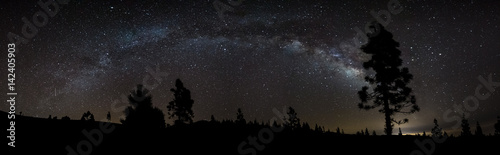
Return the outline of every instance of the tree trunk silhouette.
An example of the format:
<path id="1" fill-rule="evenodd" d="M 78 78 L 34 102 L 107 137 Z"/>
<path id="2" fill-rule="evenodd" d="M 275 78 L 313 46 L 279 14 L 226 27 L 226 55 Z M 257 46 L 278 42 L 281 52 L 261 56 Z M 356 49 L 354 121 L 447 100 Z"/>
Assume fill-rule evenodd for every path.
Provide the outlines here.
<path id="1" fill-rule="evenodd" d="M 387 99 L 385 99 L 384 102 L 385 119 L 385 128 L 386 126 L 385 131 L 386 135 L 392 135 L 392 133 L 393 127 L 392 129 L 391 114 L 388 112 L 390 111 L 389 104 Z"/>

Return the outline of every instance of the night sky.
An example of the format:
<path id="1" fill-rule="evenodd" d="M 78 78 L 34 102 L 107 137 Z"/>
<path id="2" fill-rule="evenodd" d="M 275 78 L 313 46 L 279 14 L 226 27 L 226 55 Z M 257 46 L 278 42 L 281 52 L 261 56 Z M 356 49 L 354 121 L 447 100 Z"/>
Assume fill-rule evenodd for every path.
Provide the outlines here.
<path id="1" fill-rule="evenodd" d="M 154 105 L 167 113 L 167 103 L 173 99 L 173 94 L 169 90 L 174 87 L 175 79 L 180 78 L 191 92 L 195 102 L 193 106 L 194 120 L 208 120 L 212 114 L 218 119 L 236 119 L 237 108 L 241 108 L 247 120 L 269 121 L 274 115 L 271 109 L 276 108 L 281 112 L 285 106 L 293 106 L 302 121 L 322 125 L 332 130 L 340 126 L 348 134 L 367 128 L 382 135 L 384 126 L 383 115 L 376 110 L 366 111 L 358 109 L 359 100 L 357 93 L 365 85 L 364 76 L 374 72 L 365 70 L 361 64 L 369 58 L 354 46 L 353 37 L 357 35 L 356 26 L 363 30 L 366 23 L 375 20 L 369 11 L 387 10 L 389 0 L 377 1 L 287 1 L 247 0 L 239 5 L 231 6 L 234 10 L 219 16 L 212 1 L 178 1 L 174 2 L 129 0 L 105 2 L 82 0 L 73 0 L 66 4 L 61 4 L 58 13 L 53 17 L 48 16 L 48 22 L 38 29 L 38 33 L 26 43 L 18 44 L 16 59 L 17 111 L 26 115 L 46 118 L 50 115 L 60 118 L 67 115 L 72 119 L 79 119 L 85 111 L 91 111 L 98 120 L 106 118 L 106 113 L 111 110 L 112 122 L 119 122 L 120 111 L 113 111 L 113 107 L 120 107 L 129 105 L 121 99 L 148 77 L 148 85 L 158 83 L 151 91 Z M 404 66 L 409 68 L 415 79 L 409 85 L 413 90 L 421 111 L 407 116 L 409 123 L 401 126 L 395 125 L 395 133 L 400 126 L 403 133 L 430 132 L 435 117 L 447 132 L 458 134 L 451 128 L 456 122 L 446 122 L 442 115 L 449 109 L 455 111 L 448 116 L 461 116 L 462 112 L 455 110 L 453 104 L 462 105 L 465 98 L 474 95 L 481 76 L 487 79 L 491 73 L 492 81 L 500 81 L 500 32 L 500 1 L 492 0 L 473 1 L 439 0 L 399 0 L 403 10 L 398 14 L 391 14 L 392 21 L 386 27 L 400 44 Z M 32 22 L 33 15 L 43 9 L 34 1 L 11 1 L 1 3 L 0 47 L 6 51 L 9 40 L 7 36 L 9 32 L 22 36 L 23 16 Z M 500 93 L 494 92 L 486 100 L 480 100 L 477 110 L 469 111 L 469 122 L 473 131 L 478 120 L 486 134 L 494 132 L 493 125 L 500 114 Z M 151 72 L 161 72 L 157 81 L 153 79 Z M 5 65 L 1 65 L 2 74 L 7 74 Z M 8 112 L 8 106 L 1 106 L 0 110 Z M 490 92 L 484 88 L 479 92 L 483 94 Z M 170 125 L 174 121 L 166 119 Z"/>

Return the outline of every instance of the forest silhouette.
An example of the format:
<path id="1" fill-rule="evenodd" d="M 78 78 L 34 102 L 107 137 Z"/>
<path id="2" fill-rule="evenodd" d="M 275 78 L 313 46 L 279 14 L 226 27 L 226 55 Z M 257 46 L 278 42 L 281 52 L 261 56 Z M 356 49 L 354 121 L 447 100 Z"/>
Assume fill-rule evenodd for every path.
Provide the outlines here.
<path id="1" fill-rule="evenodd" d="M 419 108 L 410 88 L 406 85 L 413 79 L 408 68 L 402 68 L 401 51 L 397 50 L 399 43 L 393 40 L 393 36 L 379 24 L 375 24 L 371 27 L 378 33 L 368 35 L 369 41 L 362 49 L 366 54 L 371 54 L 373 58 L 362 65 L 367 69 L 373 69 L 377 74 L 365 78 L 368 82 L 376 87 L 370 93 L 367 86 L 357 93 L 361 101 L 357 108 L 368 110 L 379 108 L 379 112 L 384 114 L 385 134 L 378 135 L 374 129 L 361 129 L 354 134 L 345 134 L 341 126 L 332 131 L 316 123 L 313 127 L 307 122 L 300 119 L 300 111 L 296 111 L 293 107 L 287 107 L 282 118 L 267 121 L 247 120 L 244 114 L 245 110 L 253 110 L 237 108 L 234 114 L 234 119 L 224 119 L 218 120 L 215 115 L 211 115 L 210 120 L 192 121 L 195 116 L 192 107 L 197 104 L 192 98 L 190 90 L 184 86 L 183 82 L 179 78 L 175 82 L 175 88 L 169 89 L 173 94 L 173 100 L 168 102 L 166 116 L 173 121 L 174 125 L 166 124 L 164 111 L 153 105 L 153 99 L 149 90 L 139 83 L 128 95 L 129 106 L 122 112 L 127 116 L 118 123 L 110 123 L 112 115 L 108 112 L 106 116 L 95 116 L 89 111 L 83 113 L 81 119 L 71 119 L 65 116 L 60 119 L 55 116 L 50 116 L 46 119 L 19 115 L 16 119 L 17 145 L 24 149 L 15 148 L 21 154 L 35 150 L 42 154 L 228 154 L 307 154 L 320 153 L 341 154 L 345 153 L 354 154 L 409 154 L 416 149 L 428 154 L 477 154 L 497 152 L 500 141 L 500 117 L 494 126 L 495 130 L 494 136 L 484 134 L 480 122 L 476 122 L 475 132 L 464 115 L 462 119 L 460 135 L 449 135 L 439 126 L 437 118 L 433 120 L 433 127 L 430 134 L 404 135 L 399 127 L 398 135 L 392 135 L 394 124 L 408 123 L 407 119 L 395 120 L 393 116 L 398 113 L 411 113 L 418 112 Z M 437 139 L 447 139 L 443 142 L 429 143 Z M 2 123 L 8 120 L 2 117 Z M 95 121 L 100 119 L 108 121 Z M 0 113 L 5 116 L 6 112 Z"/>

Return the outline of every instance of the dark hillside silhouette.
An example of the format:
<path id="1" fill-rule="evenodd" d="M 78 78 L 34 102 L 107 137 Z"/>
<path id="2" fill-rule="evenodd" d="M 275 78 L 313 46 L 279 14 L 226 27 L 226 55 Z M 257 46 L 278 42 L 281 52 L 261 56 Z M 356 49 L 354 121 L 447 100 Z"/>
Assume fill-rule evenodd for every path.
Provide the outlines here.
<path id="1" fill-rule="evenodd" d="M 406 86 L 413 79 L 413 75 L 409 73 L 408 68 L 400 68 L 402 64 L 401 51 L 397 49 L 399 47 L 399 43 L 393 40 L 393 35 L 389 32 L 379 23 L 373 23 L 370 27 L 374 33 L 368 34 L 368 43 L 360 48 L 365 53 L 371 55 L 371 59 L 363 63 L 363 67 L 366 69 L 372 69 L 377 73 L 374 75 L 366 75 L 365 80 L 371 84 L 372 92 L 367 91 L 371 87 L 365 86 L 361 88 L 363 89 L 357 93 L 362 102 L 358 104 L 359 109 L 371 110 L 369 109 L 379 108 L 379 112 L 384 113 L 385 117 L 385 131 L 386 135 L 392 135 L 393 123 L 402 124 L 408 122 L 408 119 L 396 120 L 392 117 L 397 113 L 410 114 L 416 112 L 420 109 L 416 103 L 415 97 L 412 93 L 412 89 Z"/>

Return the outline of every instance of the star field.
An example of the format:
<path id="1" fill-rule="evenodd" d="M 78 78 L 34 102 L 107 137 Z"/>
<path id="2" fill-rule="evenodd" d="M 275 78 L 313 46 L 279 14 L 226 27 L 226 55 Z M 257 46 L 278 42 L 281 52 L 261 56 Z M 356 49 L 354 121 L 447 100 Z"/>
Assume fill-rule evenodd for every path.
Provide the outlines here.
<path id="1" fill-rule="evenodd" d="M 367 128 L 383 133 L 383 115 L 375 111 L 363 111 L 356 108 L 359 101 L 357 93 L 365 84 L 363 76 L 374 73 L 364 69 L 361 64 L 369 58 L 356 48 L 352 40 L 356 35 L 356 27 L 363 28 L 366 23 L 374 20 L 370 12 L 387 9 L 387 1 L 335 1 L 275 1 L 247 0 L 220 19 L 211 1 L 192 2 L 184 1 L 169 2 L 124 0 L 104 2 L 75 0 L 61 6 L 59 12 L 26 44 L 20 45 L 17 56 L 18 111 L 26 115 L 45 118 L 49 115 L 79 119 L 84 112 L 91 111 L 98 120 L 105 118 L 107 112 L 111 111 L 113 122 L 118 122 L 121 112 L 112 112 L 112 102 L 119 100 L 150 74 L 147 68 L 166 74 L 151 91 L 154 105 L 166 113 L 166 105 L 174 97 L 169 90 L 174 87 L 175 79 L 180 78 L 191 92 L 194 100 L 194 120 L 208 120 L 212 114 L 218 119 L 236 119 L 236 108 L 241 108 L 247 120 L 266 121 L 273 117 L 272 108 L 280 110 L 285 106 L 291 106 L 295 108 L 301 120 L 322 125 L 332 130 L 339 127 L 350 133 Z M 479 76 L 486 78 L 491 74 L 494 81 L 500 81 L 499 69 L 500 63 L 499 45 L 500 6 L 498 1 L 447 1 L 399 0 L 404 9 L 401 13 L 391 16 L 392 20 L 386 27 L 400 44 L 404 66 L 409 68 L 415 79 L 410 84 L 416 96 L 418 105 L 422 108 L 420 112 L 408 116 L 410 123 L 400 126 L 407 133 L 430 131 L 433 118 L 437 118 L 445 130 L 450 130 L 453 124 L 443 121 L 443 113 L 455 104 L 461 104 L 467 96 L 474 95 Z M 0 7 L 0 15 L 5 22 L 1 26 L 1 34 L 14 33 L 21 35 L 22 17 L 30 17 L 41 8 L 34 2 L 24 2 L 10 1 Z M 480 121 L 486 134 L 491 133 L 499 110 L 500 95 L 496 91 L 487 100 L 481 100 L 478 110 L 470 112 L 470 122 Z M 2 48 L 9 42 L 7 37 L 1 37 Z M 2 106 L 0 110 L 6 111 L 8 107 Z M 123 106 L 127 103 L 120 103 L 116 106 Z"/>

